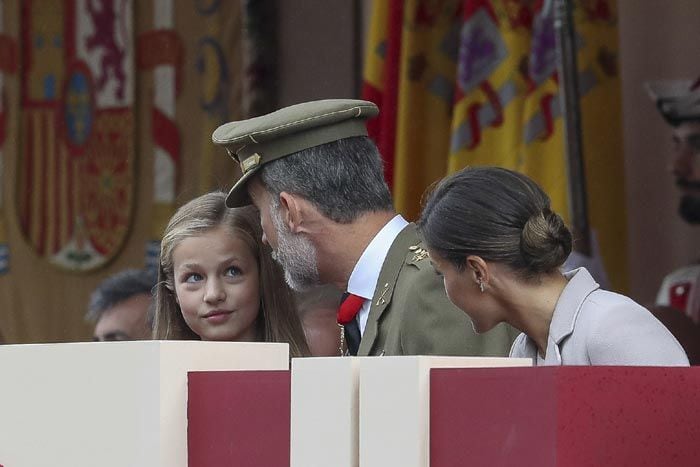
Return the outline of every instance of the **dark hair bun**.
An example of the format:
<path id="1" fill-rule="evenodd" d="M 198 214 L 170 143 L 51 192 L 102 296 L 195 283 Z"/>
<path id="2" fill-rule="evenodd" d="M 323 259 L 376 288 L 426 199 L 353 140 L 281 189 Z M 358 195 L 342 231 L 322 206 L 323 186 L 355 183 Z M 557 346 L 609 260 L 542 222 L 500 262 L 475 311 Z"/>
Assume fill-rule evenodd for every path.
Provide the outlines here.
<path id="1" fill-rule="evenodd" d="M 572 250 L 572 235 L 560 216 L 546 207 L 540 212 L 531 216 L 525 224 L 521 233 L 520 248 L 525 265 L 531 271 L 537 273 L 550 272 L 563 264 Z"/>

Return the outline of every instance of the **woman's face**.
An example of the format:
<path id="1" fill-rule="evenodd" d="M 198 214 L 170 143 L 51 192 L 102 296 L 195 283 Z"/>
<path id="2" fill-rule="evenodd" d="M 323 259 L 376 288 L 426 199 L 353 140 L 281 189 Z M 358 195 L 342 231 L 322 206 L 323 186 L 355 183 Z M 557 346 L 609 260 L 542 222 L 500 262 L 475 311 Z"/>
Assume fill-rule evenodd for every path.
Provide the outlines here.
<path id="1" fill-rule="evenodd" d="M 495 318 L 494 314 L 488 311 L 487 300 L 487 292 L 481 292 L 474 270 L 467 266 L 465 261 L 465 267 L 461 270 L 434 251 L 429 249 L 429 256 L 436 273 L 442 276 L 446 293 L 451 302 L 466 313 L 471 319 L 475 333 L 485 333 L 497 325 L 499 321 Z"/>
<path id="2" fill-rule="evenodd" d="M 182 315 L 188 326 L 203 340 L 232 341 L 255 341 L 257 337 L 256 321 L 260 310 L 260 290 L 258 264 L 252 252 L 243 240 L 223 227 L 218 227 L 201 234 L 184 239 L 173 250 L 174 279 L 175 291 Z"/>

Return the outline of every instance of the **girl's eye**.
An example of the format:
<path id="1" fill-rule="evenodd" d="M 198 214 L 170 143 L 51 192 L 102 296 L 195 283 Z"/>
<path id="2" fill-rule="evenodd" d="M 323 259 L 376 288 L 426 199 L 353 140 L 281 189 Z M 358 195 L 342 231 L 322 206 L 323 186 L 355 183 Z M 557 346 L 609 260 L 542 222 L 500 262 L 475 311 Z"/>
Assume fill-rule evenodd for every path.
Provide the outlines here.
<path id="1" fill-rule="evenodd" d="M 226 275 L 234 277 L 237 276 L 241 274 L 241 270 L 233 265 L 226 270 Z"/>
<path id="2" fill-rule="evenodd" d="M 200 282 L 203 278 L 200 274 L 196 273 L 189 273 L 185 278 L 184 282 L 191 283 Z"/>

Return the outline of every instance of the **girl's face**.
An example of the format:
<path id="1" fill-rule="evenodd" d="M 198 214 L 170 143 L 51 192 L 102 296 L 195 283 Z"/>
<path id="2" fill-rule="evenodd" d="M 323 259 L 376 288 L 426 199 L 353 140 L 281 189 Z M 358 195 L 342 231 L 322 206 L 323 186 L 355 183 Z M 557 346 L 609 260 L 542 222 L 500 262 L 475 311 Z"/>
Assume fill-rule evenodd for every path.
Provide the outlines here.
<path id="1" fill-rule="evenodd" d="M 257 261 L 247 244 L 238 236 L 231 233 L 224 227 L 218 227 L 201 234 L 184 239 L 172 252 L 175 292 L 185 323 L 203 340 L 232 341 L 255 341 L 257 337 L 256 320 L 260 311 L 260 287 Z"/>

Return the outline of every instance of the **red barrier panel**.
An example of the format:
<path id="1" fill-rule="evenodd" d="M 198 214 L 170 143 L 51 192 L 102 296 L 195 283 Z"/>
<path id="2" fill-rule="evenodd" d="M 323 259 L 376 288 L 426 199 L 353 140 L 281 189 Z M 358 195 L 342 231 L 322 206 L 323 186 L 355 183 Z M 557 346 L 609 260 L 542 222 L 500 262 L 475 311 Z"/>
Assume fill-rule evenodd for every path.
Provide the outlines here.
<path id="1" fill-rule="evenodd" d="M 521 369 L 434 369 L 431 373 L 430 455 L 431 467 L 478 466 L 667 466 L 700 466 L 700 367 L 682 368 L 650 367 L 542 367 Z"/>
<path id="2" fill-rule="evenodd" d="M 243 467 L 289 467 L 290 438 L 290 371 L 222 371 L 218 372 L 190 372 L 188 376 L 188 467 L 229 467 L 233 465 Z"/>

